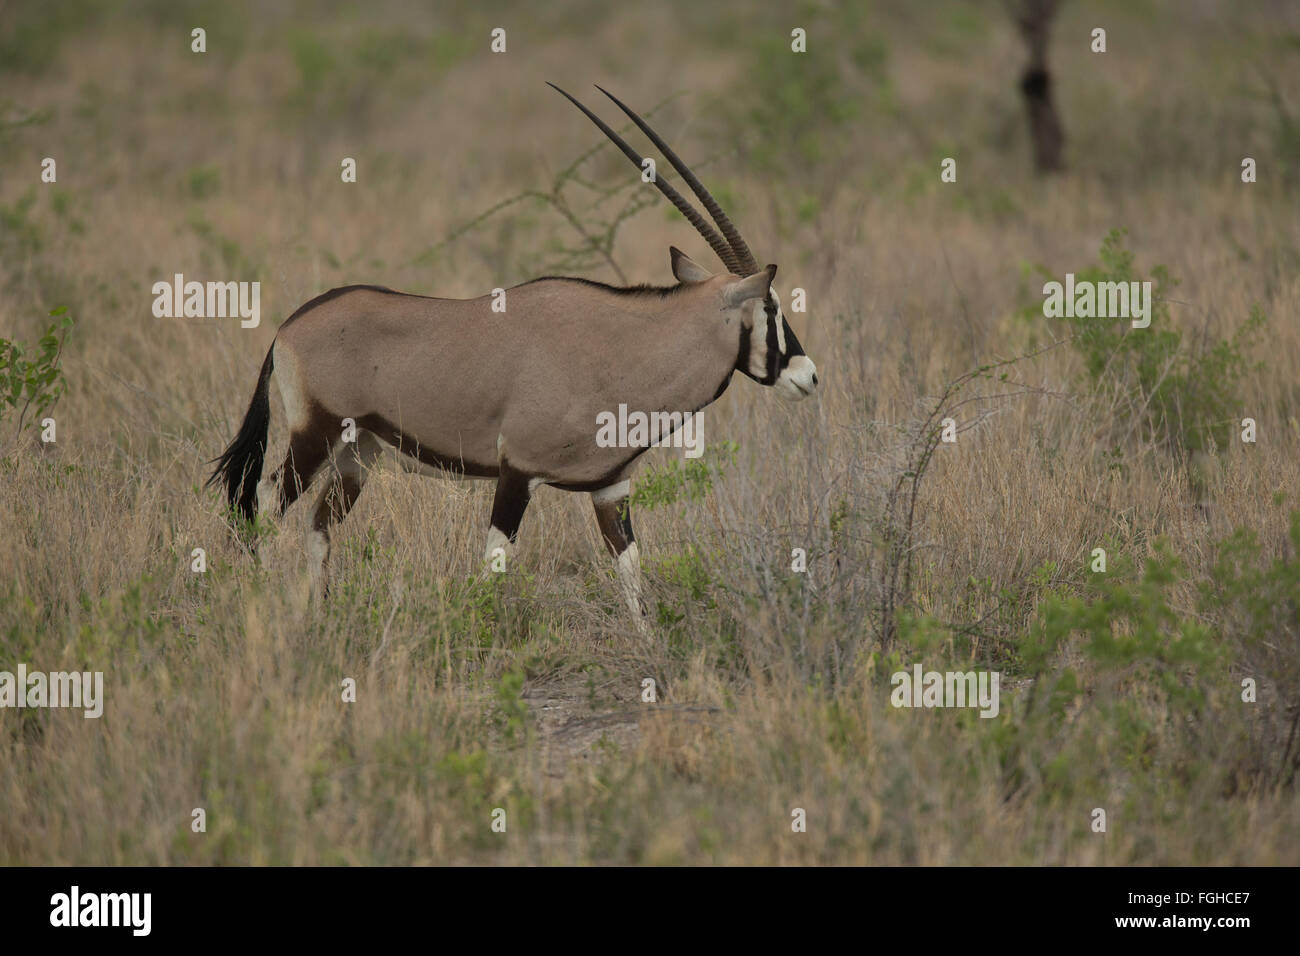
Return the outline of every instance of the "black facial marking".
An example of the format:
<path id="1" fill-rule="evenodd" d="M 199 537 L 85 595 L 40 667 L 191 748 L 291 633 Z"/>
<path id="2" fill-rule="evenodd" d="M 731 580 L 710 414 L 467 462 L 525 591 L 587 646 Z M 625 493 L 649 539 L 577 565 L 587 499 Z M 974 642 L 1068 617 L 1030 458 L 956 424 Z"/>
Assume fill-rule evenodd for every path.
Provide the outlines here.
<path id="1" fill-rule="evenodd" d="M 754 377 L 749 370 L 749 355 L 751 344 L 752 328 L 742 325 L 740 330 L 739 345 L 735 368 L 750 377 Z"/>
<path id="2" fill-rule="evenodd" d="M 786 356 L 786 364 L 794 357 L 806 354 L 789 324 L 783 318 L 785 336 L 787 345 Z"/>
<path id="3" fill-rule="evenodd" d="M 764 310 L 767 318 L 766 329 L 766 374 L 763 384 L 772 385 L 776 382 L 783 364 L 783 358 L 779 346 L 776 303 L 769 293 L 768 297 L 764 301 Z"/>
<path id="4" fill-rule="evenodd" d="M 780 313 L 774 297 L 769 293 L 763 304 L 767 322 L 765 341 L 766 357 L 764 375 L 760 378 L 750 371 L 749 362 L 752 339 L 752 327 L 741 326 L 739 346 L 735 368 L 758 383 L 767 386 L 774 385 L 791 358 L 805 354 L 789 325 Z M 786 352 L 782 353 L 779 345 L 778 320 L 786 340 Z"/>

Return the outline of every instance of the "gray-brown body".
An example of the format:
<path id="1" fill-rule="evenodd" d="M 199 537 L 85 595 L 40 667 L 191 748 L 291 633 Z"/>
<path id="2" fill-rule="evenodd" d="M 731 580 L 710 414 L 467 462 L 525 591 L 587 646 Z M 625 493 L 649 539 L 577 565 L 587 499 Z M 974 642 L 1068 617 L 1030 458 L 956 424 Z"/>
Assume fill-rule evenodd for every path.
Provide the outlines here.
<path id="1" fill-rule="evenodd" d="M 293 361 L 302 404 L 312 420 L 290 423 L 290 428 L 337 434 L 347 418 L 420 461 L 478 477 L 498 477 L 502 459 L 527 476 L 569 490 L 596 490 L 613 484 L 640 450 L 597 446 L 597 415 L 625 404 L 638 411 L 695 412 L 721 394 L 734 370 L 738 343 L 723 317 L 722 294 L 726 276 L 705 283 L 614 294 L 607 287 L 570 279 L 541 279 L 505 291 L 504 295 L 465 300 L 432 298 L 364 287 L 337 290 L 299 311 L 280 329 L 275 346 L 276 368 Z M 482 341 L 493 342 L 491 361 L 482 361 Z"/>

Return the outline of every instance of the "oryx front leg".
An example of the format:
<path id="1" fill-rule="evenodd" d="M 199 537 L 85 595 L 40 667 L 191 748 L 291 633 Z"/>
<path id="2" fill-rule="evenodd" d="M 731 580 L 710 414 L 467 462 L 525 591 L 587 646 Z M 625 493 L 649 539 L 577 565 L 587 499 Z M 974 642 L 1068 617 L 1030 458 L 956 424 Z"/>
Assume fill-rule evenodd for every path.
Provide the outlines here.
<path id="1" fill-rule="evenodd" d="M 517 539 L 518 531 L 531 496 L 530 482 L 528 477 L 501 463 L 491 514 L 491 522 L 484 559 L 485 570 L 499 572 L 506 570 L 506 562 Z"/>
<path id="2" fill-rule="evenodd" d="M 648 630 L 646 619 L 647 611 L 642 595 L 639 549 L 635 540 L 630 519 L 629 482 L 625 480 L 615 485 L 593 492 L 591 496 L 600 531 L 605 544 L 614 559 L 621 588 L 626 602 L 638 626 L 643 632 Z"/>

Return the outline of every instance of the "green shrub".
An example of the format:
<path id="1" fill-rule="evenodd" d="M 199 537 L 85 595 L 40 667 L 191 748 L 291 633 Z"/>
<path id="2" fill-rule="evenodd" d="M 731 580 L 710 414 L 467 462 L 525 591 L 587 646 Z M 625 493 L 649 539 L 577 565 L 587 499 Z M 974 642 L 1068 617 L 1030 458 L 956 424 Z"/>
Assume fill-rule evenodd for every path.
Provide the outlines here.
<path id="1" fill-rule="evenodd" d="M 733 463 L 739 445 L 730 441 L 724 441 L 708 447 L 700 458 L 683 460 L 671 459 L 663 466 L 649 470 L 637 479 L 635 487 L 628 500 L 629 507 L 651 510 L 662 505 L 673 504 L 682 499 L 697 501 L 703 499 L 712 489 L 714 479 L 722 477 L 727 466 Z"/>
<path id="2" fill-rule="evenodd" d="M 1125 230 L 1116 229 L 1102 241 L 1098 264 L 1076 273 L 1076 282 L 1152 282 L 1150 327 L 1132 328 L 1129 318 L 1065 317 L 1047 320 L 1065 325 L 1072 345 L 1083 360 L 1089 386 L 1111 403 L 1116 419 L 1111 441 L 1118 445 L 1131 438 L 1183 455 L 1225 449 L 1236 424 L 1240 385 L 1250 367 L 1245 354 L 1266 319 L 1256 306 L 1245 323 L 1226 339 L 1189 344 L 1179 330 L 1170 326 L 1169 295 L 1178 284 L 1161 264 L 1153 267 L 1148 281 L 1134 267 L 1134 253 L 1124 247 Z M 1021 316 L 1036 322 L 1042 318 L 1041 301 L 1022 308 Z"/>
<path id="3" fill-rule="evenodd" d="M 1300 511 L 1291 512 L 1288 545 L 1280 555 L 1270 556 L 1253 531 L 1240 529 L 1216 545 L 1216 559 L 1206 574 L 1193 583 L 1185 565 L 1161 543 L 1140 572 L 1121 557 L 1107 573 L 1090 575 L 1080 593 L 1050 593 L 1041 601 L 1035 622 L 1018 649 L 1032 684 L 1018 713 L 1014 735 L 1035 751 L 1034 761 L 1057 783 L 1083 772 L 1071 769 L 1101 737 L 1123 767 L 1144 773 L 1160 766 L 1177 775 L 1176 786 L 1206 776 L 1217 790 L 1293 785 L 1298 763 L 1296 729 L 1300 717 Z M 1254 680 L 1257 696 L 1249 701 L 1244 693 L 1244 678 Z"/>
<path id="4" fill-rule="evenodd" d="M 16 409 L 19 414 L 15 433 L 20 434 L 27 421 L 28 411 L 35 412 L 30 423 L 35 424 L 55 405 L 67 388 L 60 359 L 64 340 L 73 323 L 65 308 L 61 307 L 50 312 L 50 316 L 61 316 L 59 321 L 50 325 L 33 350 L 18 343 L 0 337 L 0 420 Z"/>

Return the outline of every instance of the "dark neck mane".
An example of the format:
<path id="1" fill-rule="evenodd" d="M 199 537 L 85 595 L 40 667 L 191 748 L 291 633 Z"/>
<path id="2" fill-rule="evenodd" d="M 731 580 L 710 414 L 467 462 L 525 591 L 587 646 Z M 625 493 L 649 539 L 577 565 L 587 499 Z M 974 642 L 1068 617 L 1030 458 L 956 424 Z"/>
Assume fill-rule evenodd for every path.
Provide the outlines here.
<path id="1" fill-rule="evenodd" d="M 597 288 L 617 294 L 630 296 L 649 295 L 657 295 L 662 298 L 678 292 L 687 287 L 686 283 L 681 283 L 669 286 L 655 286 L 648 284 L 640 284 L 629 286 L 616 286 L 601 282 L 578 277 L 562 276 L 543 276 L 521 284 L 521 287 L 544 281 L 560 281 L 576 283 Z"/>

